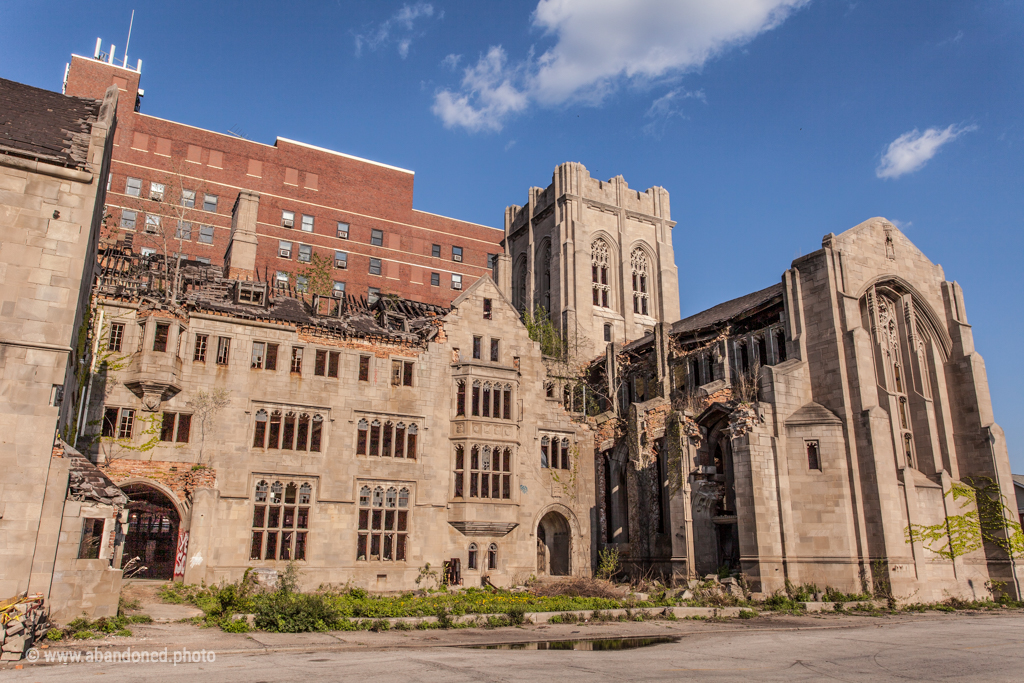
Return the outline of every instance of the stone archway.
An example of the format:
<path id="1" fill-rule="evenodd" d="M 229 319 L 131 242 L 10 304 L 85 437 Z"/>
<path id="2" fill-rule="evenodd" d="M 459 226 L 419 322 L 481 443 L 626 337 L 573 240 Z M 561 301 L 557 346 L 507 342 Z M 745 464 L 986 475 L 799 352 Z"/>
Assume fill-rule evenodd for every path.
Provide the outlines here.
<path id="1" fill-rule="evenodd" d="M 137 482 L 120 486 L 129 497 L 128 510 L 128 531 L 124 541 L 123 565 L 136 556 L 146 569 L 134 575 L 139 578 L 162 579 L 169 580 L 173 578 L 179 537 L 180 515 L 174 502 L 164 493 L 155 487 L 144 483 Z"/>
<path id="2" fill-rule="evenodd" d="M 537 530 L 537 553 L 538 567 L 538 575 L 563 576 L 571 575 L 572 532 L 568 521 L 563 515 L 555 511 L 550 511 L 540 520 Z"/>

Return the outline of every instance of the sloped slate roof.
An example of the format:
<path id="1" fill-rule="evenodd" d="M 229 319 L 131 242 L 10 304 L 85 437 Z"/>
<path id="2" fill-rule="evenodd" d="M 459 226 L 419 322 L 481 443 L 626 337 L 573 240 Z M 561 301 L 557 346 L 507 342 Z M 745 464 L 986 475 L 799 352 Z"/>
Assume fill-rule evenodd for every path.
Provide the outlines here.
<path id="1" fill-rule="evenodd" d="M 679 321 L 673 324 L 672 331 L 675 335 L 690 332 L 714 326 L 739 317 L 747 313 L 752 312 L 782 295 L 782 284 L 778 283 L 762 290 L 719 304 L 711 308 Z"/>
<path id="2" fill-rule="evenodd" d="M 33 159 L 71 168 L 84 169 L 86 165 L 91 126 L 97 119 L 102 101 L 86 98 L 73 97 L 0 78 L 0 152 Z"/>

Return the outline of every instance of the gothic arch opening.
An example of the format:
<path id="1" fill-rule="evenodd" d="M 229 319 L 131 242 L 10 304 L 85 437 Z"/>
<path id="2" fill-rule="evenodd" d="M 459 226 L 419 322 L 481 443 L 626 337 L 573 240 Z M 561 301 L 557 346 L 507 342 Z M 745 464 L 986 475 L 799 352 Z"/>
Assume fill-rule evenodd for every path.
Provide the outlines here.
<path id="1" fill-rule="evenodd" d="M 157 488 L 143 483 L 132 483 L 121 487 L 130 499 L 128 506 L 128 531 L 125 539 L 122 566 L 126 565 L 132 558 L 139 557 L 139 563 L 146 569 L 134 575 L 140 578 L 169 580 L 173 578 L 179 535 L 180 518 L 176 506 L 170 498 Z"/>
<path id="2" fill-rule="evenodd" d="M 537 569 L 539 575 L 562 576 L 570 575 L 571 571 L 570 555 L 571 551 L 571 532 L 569 524 L 565 517 L 558 512 L 550 511 L 539 522 L 537 530 Z"/>

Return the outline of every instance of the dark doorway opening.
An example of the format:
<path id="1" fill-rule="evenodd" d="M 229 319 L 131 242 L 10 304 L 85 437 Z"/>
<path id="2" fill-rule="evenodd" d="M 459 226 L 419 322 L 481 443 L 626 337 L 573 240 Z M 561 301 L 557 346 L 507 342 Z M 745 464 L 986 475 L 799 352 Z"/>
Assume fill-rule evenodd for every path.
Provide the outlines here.
<path id="1" fill-rule="evenodd" d="M 125 540 L 122 566 L 126 565 L 132 558 L 139 557 L 139 563 L 146 569 L 134 575 L 139 578 L 160 579 L 169 580 L 173 578 L 180 520 L 175 506 L 167 496 L 153 487 L 138 483 L 126 485 L 121 489 L 131 498 L 128 507 L 128 531 Z"/>

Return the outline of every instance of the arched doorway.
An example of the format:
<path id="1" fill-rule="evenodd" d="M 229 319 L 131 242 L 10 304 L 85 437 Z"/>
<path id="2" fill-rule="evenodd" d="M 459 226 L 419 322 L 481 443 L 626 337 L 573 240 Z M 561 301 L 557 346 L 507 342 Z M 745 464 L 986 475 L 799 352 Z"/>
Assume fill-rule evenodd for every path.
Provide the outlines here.
<path id="1" fill-rule="evenodd" d="M 565 517 L 558 512 L 552 511 L 544 516 L 538 524 L 537 533 L 537 549 L 538 571 L 539 575 L 564 576 L 570 575 L 571 571 L 570 555 L 571 551 L 571 536 L 570 527 Z"/>
<path id="2" fill-rule="evenodd" d="M 139 578 L 164 579 L 168 580 L 173 578 L 180 519 L 174 503 L 163 493 L 154 487 L 141 483 L 131 483 L 120 488 L 129 496 L 128 511 L 129 524 L 124 546 L 122 567 L 134 557 L 140 557 L 139 562 L 147 569 L 135 574 Z"/>

